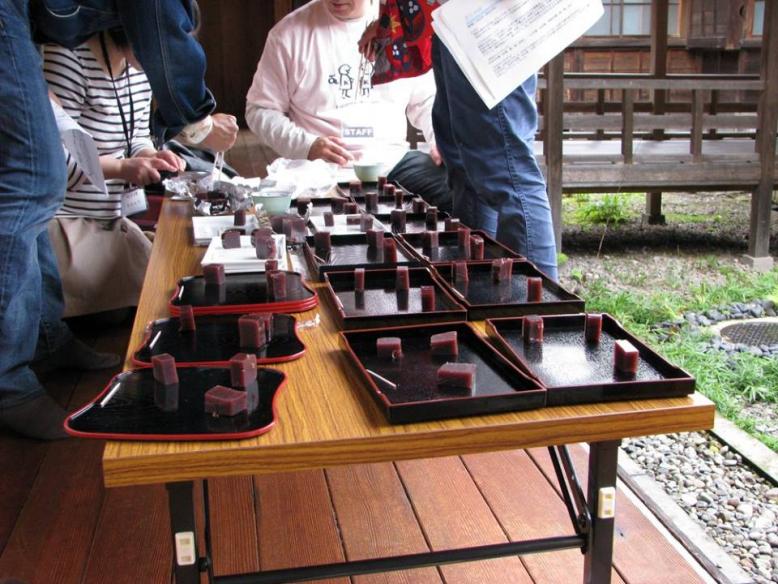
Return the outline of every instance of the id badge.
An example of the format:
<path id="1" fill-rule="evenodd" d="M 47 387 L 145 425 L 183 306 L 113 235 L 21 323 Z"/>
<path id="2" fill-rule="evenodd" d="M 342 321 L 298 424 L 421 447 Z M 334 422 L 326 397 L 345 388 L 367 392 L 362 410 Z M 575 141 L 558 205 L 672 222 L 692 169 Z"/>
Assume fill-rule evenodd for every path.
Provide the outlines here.
<path id="1" fill-rule="evenodd" d="M 144 212 L 148 209 L 148 204 L 146 195 L 144 189 L 136 189 L 122 194 L 121 203 L 121 213 L 123 217 L 127 217 Z"/>

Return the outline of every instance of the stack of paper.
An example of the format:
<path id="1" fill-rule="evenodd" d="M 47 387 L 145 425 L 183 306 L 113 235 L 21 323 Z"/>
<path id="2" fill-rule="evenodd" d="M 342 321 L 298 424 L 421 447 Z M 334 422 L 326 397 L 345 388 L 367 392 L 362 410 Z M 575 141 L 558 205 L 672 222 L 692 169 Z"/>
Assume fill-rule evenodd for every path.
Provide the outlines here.
<path id="1" fill-rule="evenodd" d="M 451 53 L 466 77 L 490 110 L 532 75 L 590 28 L 603 14 L 602 0 L 449 0 L 433 13 L 433 29 Z"/>
<path id="2" fill-rule="evenodd" d="M 265 259 L 257 259 L 255 249 L 251 244 L 251 236 L 241 236 L 241 248 L 223 249 L 221 237 L 214 237 L 208 247 L 200 265 L 215 264 L 224 264 L 225 273 L 236 273 L 259 272 L 265 271 Z M 283 271 L 288 270 L 285 236 L 281 234 L 274 234 L 273 237 L 276 241 L 278 269 Z"/>

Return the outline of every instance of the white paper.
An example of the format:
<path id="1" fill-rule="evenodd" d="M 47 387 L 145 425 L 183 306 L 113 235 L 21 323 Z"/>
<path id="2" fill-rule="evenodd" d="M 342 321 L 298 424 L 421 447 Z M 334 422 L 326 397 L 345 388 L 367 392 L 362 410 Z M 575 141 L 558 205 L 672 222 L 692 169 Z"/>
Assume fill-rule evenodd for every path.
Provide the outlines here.
<path id="1" fill-rule="evenodd" d="M 451 0 L 433 12 L 433 28 L 452 55 L 473 87 L 490 110 L 544 65 L 589 29 L 603 14 L 602 0 Z"/>
<path id="2" fill-rule="evenodd" d="M 208 247 L 200 265 L 218 263 L 224 265 L 225 273 L 240 273 L 261 272 L 265 271 L 265 259 L 257 259 L 255 248 L 251 244 L 251 236 L 240 236 L 241 248 L 223 249 L 221 237 L 214 237 Z M 286 247 L 286 240 L 284 234 L 273 234 L 276 244 L 277 253 L 278 269 L 284 271 L 288 270 Z"/>
<path id="3" fill-rule="evenodd" d="M 139 188 L 122 193 L 121 202 L 121 213 L 123 217 L 127 217 L 144 212 L 148 209 L 148 201 L 144 190 Z"/>
<path id="4" fill-rule="evenodd" d="M 104 176 L 100 165 L 99 154 L 92 136 L 78 125 L 76 121 L 71 118 L 59 104 L 54 101 L 50 100 L 59 132 L 63 143 L 80 168 L 92 184 L 102 192 L 107 194 Z"/>

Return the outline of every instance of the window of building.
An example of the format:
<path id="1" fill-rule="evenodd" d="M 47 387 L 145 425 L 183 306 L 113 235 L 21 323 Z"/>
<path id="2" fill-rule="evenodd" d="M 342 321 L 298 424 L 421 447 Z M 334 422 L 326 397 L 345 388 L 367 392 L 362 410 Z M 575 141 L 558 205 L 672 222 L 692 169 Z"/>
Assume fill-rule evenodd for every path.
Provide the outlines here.
<path id="1" fill-rule="evenodd" d="M 764 21 L 764 16 L 765 0 L 755 0 L 754 5 L 754 14 L 752 30 L 752 34 L 755 36 L 759 36 L 763 35 Z"/>
<path id="2" fill-rule="evenodd" d="M 586 35 L 609 36 L 620 36 L 649 35 L 651 30 L 651 0 L 603 0 L 604 13 L 601 19 L 587 31 Z M 669 0 L 668 15 L 668 35 L 675 36 L 679 35 L 678 18 L 679 0 Z"/>

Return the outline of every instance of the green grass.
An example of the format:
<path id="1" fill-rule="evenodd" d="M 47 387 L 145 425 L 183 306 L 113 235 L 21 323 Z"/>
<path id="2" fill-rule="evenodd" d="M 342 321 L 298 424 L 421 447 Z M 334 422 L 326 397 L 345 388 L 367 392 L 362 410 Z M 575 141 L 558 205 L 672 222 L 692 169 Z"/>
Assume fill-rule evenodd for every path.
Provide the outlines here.
<path id="1" fill-rule="evenodd" d="M 778 269 L 761 274 L 718 265 L 714 258 L 700 258 L 701 262 L 724 275 L 724 283 L 714 286 L 703 282 L 671 292 L 613 292 L 600 280 L 584 283 L 581 275 L 571 274 L 573 278 L 584 284 L 587 310 L 607 312 L 620 321 L 633 333 L 646 341 L 671 361 L 693 374 L 697 380 L 697 389 L 714 401 L 720 413 L 760 439 L 773 450 L 778 451 L 778 438 L 756 432 L 754 420 L 742 415 L 742 404 L 756 401 L 778 403 L 778 359 L 767 359 L 744 353 L 728 357 L 722 352 L 705 352 L 709 335 L 683 327 L 667 340 L 662 341 L 653 326 L 663 322 L 678 319 L 687 311 L 697 312 L 738 302 L 767 299 L 778 302 Z"/>
<path id="2" fill-rule="evenodd" d="M 609 193 L 605 194 L 577 194 L 563 198 L 563 214 L 565 224 L 588 225 L 612 225 L 621 224 L 637 218 L 638 214 L 634 207 L 639 204 L 645 194 L 635 193 Z"/>
<path id="3" fill-rule="evenodd" d="M 673 224 L 701 224 L 708 223 L 719 224 L 724 220 L 721 214 L 712 215 L 708 214 L 673 213 L 666 213 L 665 215 L 668 223 Z"/>

